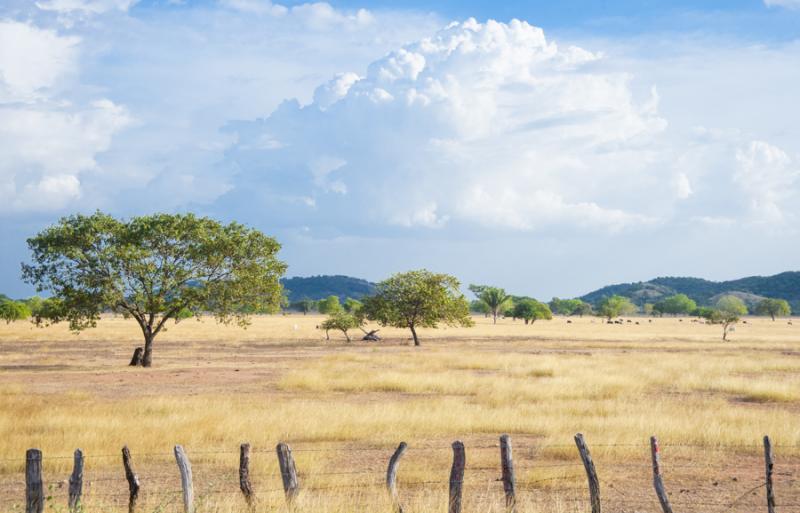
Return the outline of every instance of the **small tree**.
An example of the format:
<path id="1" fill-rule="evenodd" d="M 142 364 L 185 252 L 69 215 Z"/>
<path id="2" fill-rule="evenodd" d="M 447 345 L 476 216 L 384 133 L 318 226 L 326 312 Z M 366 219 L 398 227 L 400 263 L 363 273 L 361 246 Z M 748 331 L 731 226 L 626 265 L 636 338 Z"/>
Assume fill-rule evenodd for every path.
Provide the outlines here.
<path id="1" fill-rule="evenodd" d="M 0 319 L 4 320 L 7 324 L 16 321 L 29 319 L 32 314 L 31 310 L 27 304 L 23 302 L 6 299 L 0 301 Z"/>
<path id="2" fill-rule="evenodd" d="M 318 311 L 323 314 L 332 314 L 344 311 L 337 295 L 331 295 L 326 298 L 318 302 L 317 307 Z"/>
<path id="3" fill-rule="evenodd" d="M 388 279 L 377 284 L 375 295 L 365 298 L 363 310 L 366 317 L 377 322 L 383 326 L 390 326 L 410 329 L 416 347 L 420 345 L 416 329 L 420 327 L 436 328 L 440 322 L 449 325 L 472 326 L 473 322 L 469 314 L 469 304 L 459 290 L 459 282 L 454 276 L 433 273 L 426 270 L 418 270 L 396 274 Z"/>
<path id="4" fill-rule="evenodd" d="M 363 306 L 362 302 L 352 298 L 348 297 L 344 302 L 343 307 L 345 311 L 349 313 L 353 313 L 359 310 Z"/>
<path id="5" fill-rule="evenodd" d="M 678 294 L 666 298 L 655 305 L 655 309 L 660 312 L 674 315 L 683 314 L 687 314 L 693 311 L 697 308 L 696 302 L 684 294 Z"/>
<path id="6" fill-rule="evenodd" d="M 351 342 L 348 332 L 350 329 L 354 329 L 360 327 L 362 323 L 355 315 L 341 311 L 336 311 L 329 316 L 326 320 L 321 323 L 320 328 L 326 332 L 326 340 L 330 340 L 329 333 L 330 330 L 338 330 L 342 332 L 346 338 L 347 342 Z"/>
<path id="7" fill-rule="evenodd" d="M 470 302 L 470 312 L 483 315 L 488 318 L 491 314 L 491 310 L 490 306 L 483 301 L 479 299 L 475 299 Z"/>
<path id="8" fill-rule="evenodd" d="M 757 304 L 756 311 L 759 315 L 770 316 L 773 322 L 777 316 L 787 316 L 791 314 L 791 309 L 789 303 L 785 300 L 781 299 L 767 298 Z"/>
<path id="9" fill-rule="evenodd" d="M 513 314 L 513 318 L 522 318 L 525 322 L 525 324 L 532 324 L 539 319 L 544 319 L 548 320 L 552 319 L 552 313 L 548 305 L 531 298 L 524 298 L 516 302 L 514 307 Z"/>
<path id="10" fill-rule="evenodd" d="M 739 316 L 736 314 L 728 311 L 716 309 L 711 311 L 707 318 L 712 324 L 721 324 L 723 327 L 723 333 L 722 340 L 727 342 L 727 338 L 730 328 L 739 321 Z"/>
<path id="11" fill-rule="evenodd" d="M 48 311 L 37 314 L 37 319 L 53 322 L 68 321 L 71 329 L 77 331 L 95 326 L 102 312 L 110 311 L 134 318 L 140 327 L 144 338 L 143 366 L 151 367 L 153 342 L 169 320 L 177 322 L 181 313 L 189 309 L 196 317 L 209 312 L 221 323 L 237 322 L 242 327 L 249 323 L 249 313 L 274 310 L 280 305 L 282 288 L 278 280 L 287 266 L 276 258 L 280 246 L 274 239 L 236 223 L 224 225 L 209 218 L 199 218 L 191 214 L 159 214 L 120 220 L 99 212 L 89 216 L 79 215 L 67 217 L 27 241 L 32 253 L 32 264 L 23 264 L 23 278 L 41 291 L 49 291 L 57 301 Z"/>
<path id="12" fill-rule="evenodd" d="M 736 296 L 732 295 L 725 295 L 717 300 L 716 307 L 718 311 L 737 316 L 743 316 L 748 314 L 748 310 L 743 300 Z"/>
<path id="13" fill-rule="evenodd" d="M 294 309 L 303 313 L 303 315 L 306 315 L 317 307 L 317 302 L 307 298 L 305 298 L 291 304 L 290 308 Z"/>
<path id="14" fill-rule="evenodd" d="M 613 296 L 603 298 L 598 305 L 597 313 L 601 316 L 605 317 L 609 320 L 616 317 L 637 312 L 637 308 L 627 297 L 616 295 L 611 295 Z"/>
<path id="15" fill-rule="evenodd" d="M 475 294 L 477 298 L 488 306 L 490 315 L 493 317 L 493 323 L 496 324 L 497 316 L 500 314 L 511 299 L 504 289 L 490 286 L 470 285 L 469 289 Z"/>
<path id="16" fill-rule="evenodd" d="M 579 315 L 581 318 L 584 315 L 591 315 L 593 312 L 593 308 L 591 304 L 583 301 L 582 300 L 580 304 L 573 313 L 575 315 Z"/>
<path id="17" fill-rule="evenodd" d="M 570 316 L 576 314 L 580 308 L 585 303 L 579 299 L 561 299 L 554 297 L 549 304 L 549 307 L 552 313 L 559 315 L 563 315 Z"/>

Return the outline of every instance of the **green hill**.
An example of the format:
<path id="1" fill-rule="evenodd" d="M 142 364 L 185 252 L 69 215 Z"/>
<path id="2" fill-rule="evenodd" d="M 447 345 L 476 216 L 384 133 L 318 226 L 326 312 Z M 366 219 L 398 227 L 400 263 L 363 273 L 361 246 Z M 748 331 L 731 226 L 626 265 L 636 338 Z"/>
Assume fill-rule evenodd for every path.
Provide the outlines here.
<path id="1" fill-rule="evenodd" d="M 347 297 L 358 299 L 373 293 L 376 285 L 366 280 L 340 275 L 321 275 L 322 276 L 284 278 L 280 280 L 287 291 L 290 302 L 294 302 L 303 299 L 319 300 L 335 294 L 343 302 Z"/>
<path id="2" fill-rule="evenodd" d="M 714 298 L 724 294 L 734 293 L 751 304 L 764 297 L 785 299 L 791 304 L 793 311 L 800 311 L 800 272 L 786 272 L 767 277 L 755 276 L 734 280 L 717 282 L 698 278 L 686 277 L 661 277 L 645 282 L 610 285 L 584 295 L 580 299 L 594 304 L 604 297 L 616 294 L 628 297 L 637 304 L 651 303 L 674 294 L 683 293 L 702 305 L 712 304 Z"/>

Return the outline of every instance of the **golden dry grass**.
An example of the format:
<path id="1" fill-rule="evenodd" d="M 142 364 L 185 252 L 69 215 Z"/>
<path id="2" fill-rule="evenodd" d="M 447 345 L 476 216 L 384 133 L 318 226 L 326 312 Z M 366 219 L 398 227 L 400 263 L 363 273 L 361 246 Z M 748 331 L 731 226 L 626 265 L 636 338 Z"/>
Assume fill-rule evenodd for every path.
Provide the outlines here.
<path id="1" fill-rule="evenodd" d="M 658 511 L 649 480 L 648 436 L 657 434 L 664 445 L 665 467 L 675 500 L 695 511 L 717 511 L 760 482 L 763 464 L 758 446 L 764 433 L 772 436 L 785 472 L 778 486 L 784 504 L 800 503 L 800 493 L 789 484 L 797 478 L 800 426 L 800 326 L 754 318 L 738 326 L 729 343 L 720 341 L 721 328 L 676 319 L 638 320 L 622 325 L 608 325 L 596 319 L 557 319 L 528 326 L 505 319 L 495 326 L 481 317 L 474 328 L 425 330 L 422 348 L 411 347 L 403 330 L 382 329 L 386 342 L 347 344 L 333 334 L 331 343 L 316 328 L 321 316 L 258 316 L 248 330 L 189 320 L 172 327 L 157 340 L 153 370 L 132 369 L 125 366 L 139 337 L 135 322 L 105 318 L 97 329 L 74 335 L 61 326 L 39 329 L 24 323 L 0 326 L 0 497 L 2 512 L 19 503 L 25 448 L 40 447 L 45 453 L 45 475 L 53 489 L 52 511 L 63 508 L 64 490 L 57 486 L 70 472 L 70 451 L 79 446 L 87 453 L 88 511 L 111 511 L 124 504 L 125 487 L 117 454 L 122 444 L 130 445 L 149 496 L 143 511 L 177 511 L 176 491 L 178 480 L 170 449 L 183 443 L 194 463 L 202 513 L 244 511 L 236 489 L 237 444 L 245 440 L 254 445 L 253 473 L 262 511 L 274 511 L 282 501 L 273 448 L 280 439 L 293 445 L 304 488 L 299 510 L 336 512 L 390 509 L 380 485 L 387 458 L 401 439 L 411 447 L 401 465 L 400 480 L 407 512 L 445 511 L 451 440 L 463 439 L 467 446 L 467 511 L 501 511 L 502 495 L 497 479 L 497 435 L 507 432 L 514 438 L 521 492 L 520 512 L 585 512 L 584 476 L 571 438 L 575 432 L 584 432 L 600 469 L 606 503 L 615 511 Z M 764 493 L 758 490 L 738 501 L 730 511 L 752 511 Z"/>

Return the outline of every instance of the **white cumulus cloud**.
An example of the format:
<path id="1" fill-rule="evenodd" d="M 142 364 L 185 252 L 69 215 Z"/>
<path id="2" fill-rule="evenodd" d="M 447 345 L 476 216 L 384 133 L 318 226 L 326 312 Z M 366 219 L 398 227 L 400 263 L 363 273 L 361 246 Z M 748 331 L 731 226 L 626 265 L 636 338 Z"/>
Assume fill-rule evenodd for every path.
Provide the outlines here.
<path id="1" fill-rule="evenodd" d="M 737 151 L 736 157 L 739 167 L 732 178 L 749 200 L 750 214 L 754 220 L 773 223 L 786 221 L 785 205 L 796 200 L 795 185 L 800 177 L 800 168 L 782 149 L 763 141 L 752 141 L 749 145 Z"/>
<path id="2" fill-rule="evenodd" d="M 109 149 L 113 134 L 129 123 L 129 116 L 125 108 L 105 99 L 99 99 L 83 105 L 75 104 L 60 97 L 57 85 L 69 75 L 76 72 L 79 40 L 74 37 L 61 37 L 53 31 L 41 29 L 19 22 L 2 22 L 0 26 L 0 43 L 15 40 L 15 45 L 0 44 L 0 208 L 4 211 L 42 211 L 62 209 L 81 197 L 80 173 L 97 170 L 96 155 Z"/>
<path id="3" fill-rule="evenodd" d="M 370 198 L 369 222 L 437 228 L 454 221 L 526 231 L 562 225 L 615 231 L 656 221 L 641 203 L 619 200 L 631 192 L 638 198 L 656 193 L 646 148 L 651 139 L 662 132 L 667 123 L 658 115 L 657 95 L 635 99 L 628 74 L 605 71 L 596 65 L 603 56 L 574 46 L 562 48 L 546 39 L 541 29 L 520 21 L 479 23 L 470 19 L 392 52 L 368 66 L 366 75 L 340 74 L 318 88 L 310 105 L 287 101 L 266 120 L 237 124 L 238 146 L 231 149 L 231 156 L 250 176 L 273 177 L 269 188 L 276 194 L 317 197 L 316 206 L 332 218 L 357 219 L 362 213 L 356 198 Z M 332 197 L 326 174 L 314 169 L 315 162 L 334 154 L 341 164 L 335 170 L 337 188 L 348 191 L 347 199 Z M 250 150 L 266 135 L 279 143 L 267 153 Z"/>

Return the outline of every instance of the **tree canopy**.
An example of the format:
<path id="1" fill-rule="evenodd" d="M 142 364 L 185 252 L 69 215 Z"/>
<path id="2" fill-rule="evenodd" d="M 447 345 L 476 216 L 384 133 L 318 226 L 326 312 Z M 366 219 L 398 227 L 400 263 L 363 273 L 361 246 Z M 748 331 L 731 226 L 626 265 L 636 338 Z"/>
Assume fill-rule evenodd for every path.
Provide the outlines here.
<path id="1" fill-rule="evenodd" d="M 779 316 L 787 316 L 791 314 L 791 309 L 789 303 L 784 299 L 766 298 L 757 304 L 756 311 L 759 315 L 770 316 L 773 321 Z"/>
<path id="2" fill-rule="evenodd" d="M 317 308 L 320 313 L 325 314 L 331 314 L 343 311 L 343 308 L 337 295 L 331 295 L 326 298 L 321 300 L 317 303 Z"/>
<path id="3" fill-rule="evenodd" d="M 377 284 L 375 295 L 364 298 L 363 311 L 366 317 L 377 322 L 383 326 L 390 326 L 410 329 L 416 347 L 420 343 L 416 329 L 421 327 L 436 328 L 441 323 L 449 325 L 472 326 L 473 322 L 469 313 L 469 304 L 459 290 L 460 283 L 455 277 L 445 274 L 439 274 L 424 270 L 417 270 L 393 275 L 388 279 Z"/>
<path id="4" fill-rule="evenodd" d="M 526 324 L 533 323 L 539 319 L 552 319 L 552 313 L 548 305 L 531 298 L 525 298 L 515 302 L 513 310 L 513 317 L 524 319 Z"/>
<path id="5" fill-rule="evenodd" d="M 77 215 L 66 217 L 28 240 L 33 262 L 23 265 L 23 279 L 41 291 L 49 291 L 57 302 L 39 319 L 51 322 L 68 321 L 71 329 L 77 331 L 95 326 L 102 312 L 110 311 L 134 318 L 141 328 L 145 342 L 142 366 L 151 366 L 153 340 L 171 319 L 177 322 L 180 313 L 188 311 L 197 316 L 209 312 L 220 322 L 246 326 L 251 312 L 275 311 L 282 302 L 282 290 L 279 280 L 287 267 L 276 256 L 280 246 L 274 239 L 237 223 L 224 224 L 191 214 L 158 214 L 122 220 L 98 212 L 91 215 Z"/>
<path id="6" fill-rule="evenodd" d="M 653 311 L 662 314 L 670 314 L 674 315 L 683 314 L 689 314 L 697 308 L 696 302 L 684 294 L 675 294 L 677 295 L 670 296 L 660 301 L 653 305 Z"/>
<path id="7" fill-rule="evenodd" d="M 344 302 L 343 307 L 346 312 L 350 313 L 354 313 L 361 309 L 363 303 L 359 300 L 348 297 Z"/>
<path id="8" fill-rule="evenodd" d="M 604 298 L 600 301 L 596 310 L 597 314 L 610 320 L 611 318 L 634 313 L 639 309 L 626 297 L 617 295 L 612 295 L 612 296 Z"/>
<path id="9" fill-rule="evenodd" d="M 342 310 L 338 310 L 333 312 L 327 319 L 320 324 L 320 328 L 326 332 L 326 339 L 330 341 L 329 332 L 331 330 L 336 330 L 341 331 L 349 343 L 351 340 L 348 331 L 359 327 L 362 323 L 360 319 L 357 316 Z"/>
<path id="10" fill-rule="evenodd" d="M 25 320 L 32 316 L 31 308 L 24 302 L 7 299 L 0 299 L 0 318 L 9 324 L 14 321 Z"/>
<path id="11" fill-rule="evenodd" d="M 562 299 L 555 297 L 548 303 L 553 314 L 570 316 L 576 314 L 581 315 L 583 314 L 579 311 L 585 303 L 579 299 Z"/>
<path id="12" fill-rule="evenodd" d="M 510 302 L 511 298 L 502 288 L 478 285 L 470 285 L 469 288 L 478 299 L 487 305 L 490 314 L 493 318 L 493 323 L 496 325 L 497 317 Z"/>
<path id="13" fill-rule="evenodd" d="M 737 316 L 747 315 L 748 310 L 743 300 L 733 295 L 725 295 L 718 299 L 715 307 L 721 312 Z"/>

